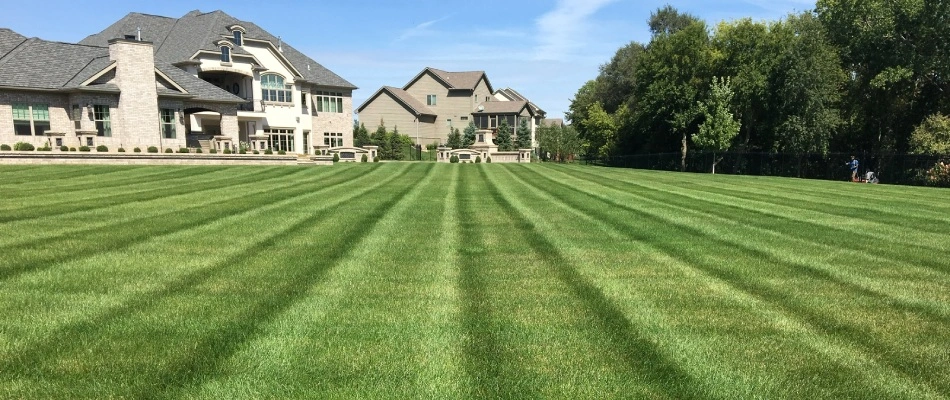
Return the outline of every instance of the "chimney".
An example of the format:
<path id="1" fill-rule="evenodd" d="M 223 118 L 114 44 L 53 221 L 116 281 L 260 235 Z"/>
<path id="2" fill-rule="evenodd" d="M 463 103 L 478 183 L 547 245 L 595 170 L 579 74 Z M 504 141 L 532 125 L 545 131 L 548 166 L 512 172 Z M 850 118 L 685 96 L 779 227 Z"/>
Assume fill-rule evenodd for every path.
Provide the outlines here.
<path id="1" fill-rule="evenodd" d="M 116 84 L 120 91 L 118 107 L 112 117 L 113 131 L 121 135 L 125 143 L 145 144 L 153 142 L 159 135 L 159 127 L 158 104 L 153 46 L 151 42 L 122 39 L 109 40 L 109 58 L 116 63 L 115 77 L 112 82 Z"/>

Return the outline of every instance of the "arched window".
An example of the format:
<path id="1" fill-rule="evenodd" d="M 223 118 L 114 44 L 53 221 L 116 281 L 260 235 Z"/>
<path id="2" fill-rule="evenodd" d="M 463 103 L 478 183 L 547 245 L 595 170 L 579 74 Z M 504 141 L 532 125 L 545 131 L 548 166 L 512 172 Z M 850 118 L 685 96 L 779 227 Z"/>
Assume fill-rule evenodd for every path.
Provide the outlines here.
<path id="1" fill-rule="evenodd" d="M 221 46 L 221 61 L 224 62 L 231 62 L 230 47 L 226 46 Z"/>
<path id="2" fill-rule="evenodd" d="M 233 41 L 236 46 L 243 46 L 243 33 L 239 30 L 234 29 L 236 30 L 233 30 Z"/>
<path id="3" fill-rule="evenodd" d="M 286 84 L 282 76 L 274 74 L 261 75 L 262 100 L 267 101 L 293 103 L 292 89 L 292 85 Z"/>

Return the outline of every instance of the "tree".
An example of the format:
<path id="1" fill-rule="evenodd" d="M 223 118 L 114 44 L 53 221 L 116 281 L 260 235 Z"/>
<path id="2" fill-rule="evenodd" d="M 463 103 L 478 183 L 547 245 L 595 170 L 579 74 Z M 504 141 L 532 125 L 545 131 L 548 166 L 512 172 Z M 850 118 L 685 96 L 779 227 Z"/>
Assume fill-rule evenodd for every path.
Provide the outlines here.
<path id="1" fill-rule="evenodd" d="M 516 144 L 519 149 L 527 149 L 532 148 L 532 142 L 531 131 L 527 124 L 528 118 L 521 118 L 517 132 Z"/>
<path id="2" fill-rule="evenodd" d="M 721 159 L 716 159 L 717 153 L 728 150 L 731 146 L 734 139 L 738 134 L 740 129 L 740 123 L 729 109 L 733 99 L 733 92 L 731 88 L 729 79 L 720 79 L 714 77 L 708 101 L 698 103 L 705 118 L 704 122 L 699 125 L 699 132 L 692 135 L 693 143 L 699 148 L 713 151 L 713 157 L 711 173 L 715 174 L 716 166 Z"/>
<path id="3" fill-rule="evenodd" d="M 388 135 L 390 156 L 389 159 L 394 160 L 402 160 L 405 154 L 406 147 L 406 143 L 402 140 L 401 136 L 398 132 L 398 127 L 394 125 L 394 130 Z"/>
<path id="4" fill-rule="evenodd" d="M 605 158 L 612 154 L 615 144 L 615 139 L 617 131 L 617 125 L 614 117 L 608 114 L 601 106 L 599 102 L 596 102 L 589 107 L 588 116 L 586 123 L 586 133 L 583 137 L 587 145 L 586 152 L 587 157 L 594 157 Z"/>
<path id="5" fill-rule="evenodd" d="M 550 153 L 552 159 L 557 162 L 564 162 L 573 159 L 575 155 L 579 153 L 583 147 L 581 138 L 576 130 L 571 126 L 564 126 L 558 124 L 554 125 L 544 125 L 538 128 L 538 140 L 541 150 L 546 153 Z"/>
<path id="6" fill-rule="evenodd" d="M 355 147 L 361 147 L 372 143 L 368 132 L 364 124 L 354 121 L 354 129 L 353 134 Z"/>
<path id="7" fill-rule="evenodd" d="M 917 154 L 940 155 L 950 155 L 950 117 L 938 113 L 932 115 L 927 118 L 913 131 L 910 141 L 910 152 Z"/>
<path id="8" fill-rule="evenodd" d="M 387 131 L 383 120 L 381 119 L 376 131 L 371 136 L 371 141 L 373 145 L 378 146 L 378 153 L 381 159 L 391 159 L 391 144 L 389 138 L 389 134 Z"/>
<path id="9" fill-rule="evenodd" d="M 515 150 L 511 135 L 511 129 L 508 123 L 506 118 L 498 118 L 502 120 L 501 121 L 498 128 L 497 136 L 495 140 L 495 143 L 498 147 L 500 151 L 511 151 Z"/>
<path id="10" fill-rule="evenodd" d="M 694 22 L 699 20 L 698 18 L 688 13 L 681 13 L 670 5 L 666 5 L 651 14 L 648 24 L 651 32 L 654 36 L 659 35 L 670 35 L 686 28 Z"/>
<path id="11" fill-rule="evenodd" d="M 463 144 L 462 139 L 460 132 L 457 128 L 453 129 L 451 126 L 449 129 L 449 133 L 446 145 L 448 147 L 455 149 L 463 148 Z"/>
<path id="12" fill-rule="evenodd" d="M 476 140 L 476 134 L 477 128 L 474 121 L 470 121 L 468 125 L 464 130 L 464 135 L 462 139 L 462 147 L 467 148 L 475 144 Z"/>

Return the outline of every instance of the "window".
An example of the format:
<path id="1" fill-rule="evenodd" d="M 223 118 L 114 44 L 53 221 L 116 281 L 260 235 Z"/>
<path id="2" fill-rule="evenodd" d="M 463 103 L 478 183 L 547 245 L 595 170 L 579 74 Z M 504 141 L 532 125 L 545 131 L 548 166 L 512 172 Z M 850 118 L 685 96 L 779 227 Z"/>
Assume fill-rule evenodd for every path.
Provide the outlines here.
<path id="1" fill-rule="evenodd" d="M 427 105 L 430 106 L 435 106 L 437 103 L 437 96 L 435 95 L 427 95 Z"/>
<path id="2" fill-rule="evenodd" d="M 309 141 L 310 131 L 303 131 L 303 152 L 307 154 L 311 154 L 310 153 Z"/>
<path id="3" fill-rule="evenodd" d="M 269 146 L 272 150 L 279 151 L 294 152 L 294 129 L 286 128 L 269 128 L 264 130 L 264 134 L 269 136 Z"/>
<path id="4" fill-rule="evenodd" d="M 176 139 L 176 134 L 175 111 L 172 109 L 160 109 L 161 129 L 163 138 L 168 139 Z"/>
<path id="5" fill-rule="evenodd" d="M 226 63 L 231 62 L 230 49 L 228 46 L 221 46 L 221 62 L 225 62 Z"/>
<path id="6" fill-rule="evenodd" d="M 48 105 L 44 104 L 38 104 L 14 103 L 12 106 L 14 129 L 15 135 L 34 135 L 39 136 L 50 130 L 50 121 Z"/>
<path id="7" fill-rule="evenodd" d="M 302 92 L 301 93 L 301 109 L 304 114 L 308 113 L 307 112 L 307 101 L 308 93 Z"/>
<path id="8" fill-rule="evenodd" d="M 461 116 L 460 119 L 462 121 L 468 121 L 468 116 Z"/>
<path id="9" fill-rule="evenodd" d="M 93 115 L 97 131 L 97 136 L 111 137 L 111 126 L 109 105 L 94 105 L 94 110 Z"/>
<path id="10" fill-rule="evenodd" d="M 317 103 L 317 112 L 339 113 L 343 113 L 343 97 L 342 93 L 336 92 L 321 92 L 317 92 Z"/>
<path id="11" fill-rule="evenodd" d="M 343 142 L 342 133 L 332 133 L 324 132 L 324 145 L 332 147 L 339 147 L 343 146 Z"/>
<path id="12" fill-rule="evenodd" d="M 291 103 L 292 101 L 292 85 L 284 83 L 284 78 L 278 75 L 271 74 L 261 75 L 262 99 L 265 101 Z"/>
<path id="13" fill-rule="evenodd" d="M 238 30 L 234 30 L 233 33 L 233 43 L 237 46 L 243 46 L 243 34 L 242 32 Z"/>

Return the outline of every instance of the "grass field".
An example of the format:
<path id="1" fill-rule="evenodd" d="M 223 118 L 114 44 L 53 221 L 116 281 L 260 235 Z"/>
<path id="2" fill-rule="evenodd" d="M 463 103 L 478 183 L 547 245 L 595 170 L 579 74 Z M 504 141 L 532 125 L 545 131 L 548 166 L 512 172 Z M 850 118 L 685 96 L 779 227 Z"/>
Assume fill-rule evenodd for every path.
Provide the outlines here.
<path id="1" fill-rule="evenodd" d="M 554 165 L 383 163 L 309 167 L 228 167 L 0 166 L 0 398 L 822 398 L 948 398 L 950 387 L 950 190 L 757 177 L 715 176 Z"/>

